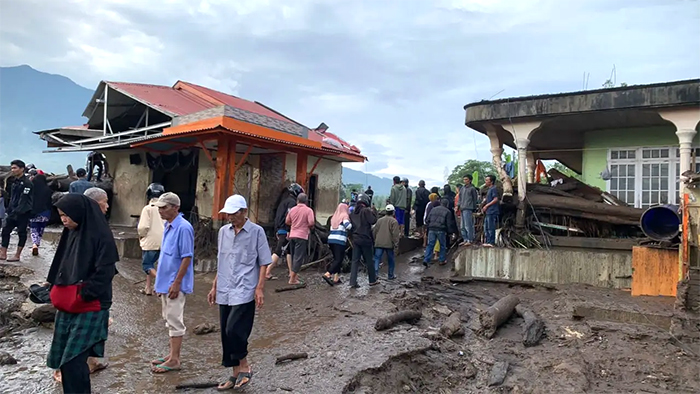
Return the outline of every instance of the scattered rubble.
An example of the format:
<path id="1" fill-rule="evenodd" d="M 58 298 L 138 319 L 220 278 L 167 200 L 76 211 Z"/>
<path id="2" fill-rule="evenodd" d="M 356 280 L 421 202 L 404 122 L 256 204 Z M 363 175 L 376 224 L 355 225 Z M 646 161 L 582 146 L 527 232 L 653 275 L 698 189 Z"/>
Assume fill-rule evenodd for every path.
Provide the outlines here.
<path id="1" fill-rule="evenodd" d="M 219 327 L 215 324 L 209 323 L 203 323 L 198 325 L 193 328 L 193 333 L 196 335 L 205 335 L 211 333 L 217 332 L 219 331 Z"/>

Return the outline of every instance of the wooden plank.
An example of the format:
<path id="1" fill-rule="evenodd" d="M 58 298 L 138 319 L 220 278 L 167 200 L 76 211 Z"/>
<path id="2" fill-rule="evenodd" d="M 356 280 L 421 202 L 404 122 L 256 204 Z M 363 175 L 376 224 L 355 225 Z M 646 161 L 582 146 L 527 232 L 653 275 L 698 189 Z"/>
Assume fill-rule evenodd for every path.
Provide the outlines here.
<path id="1" fill-rule="evenodd" d="M 631 251 L 643 238 L 631 238 L 625 239 L 603 238 L 577 237 L 555 236 L 548 236 L 547 239 L 552 246 L 565 247 L 595 249 L 616 250 Z M 543 236 L 535 236 L 541 244 L 545 244 L 545 240 Z"/>
<path id="2" fill-rule="evenodd" d="M 228 196 L 228 183 L 230 170 L 232 166 L 231 153 L 231 137 L 226 135 L 221 135 L 218 140 L 217 147 L 216 170 L 216 178 L 214 196 L 214 201 L 212 207 L 212 218 L 219 218 L 219 211 L 223 206 L 224 202 Z M 233 153 L 235 156 L 235 144 L 233 147 Z"/>
<path id="3" fill-rule="evenodd" d="M 633 247 L 632 263 L 633 271 L 631 292 L 632 296 L 639 296 L 643 295 L 654 296 L 670 296 L 675 297 L 677 292 L 679 254 L 677 250 L 660 249 L 638 246 Z"/>
<path id="4" fill-rule="evenodd" d="M 296 183 L 303 186 L 305 190 L 308 188 L 307 181 L 308 159 L 308 153 L 297 152 L 297 158 L 296 179 Z"/>

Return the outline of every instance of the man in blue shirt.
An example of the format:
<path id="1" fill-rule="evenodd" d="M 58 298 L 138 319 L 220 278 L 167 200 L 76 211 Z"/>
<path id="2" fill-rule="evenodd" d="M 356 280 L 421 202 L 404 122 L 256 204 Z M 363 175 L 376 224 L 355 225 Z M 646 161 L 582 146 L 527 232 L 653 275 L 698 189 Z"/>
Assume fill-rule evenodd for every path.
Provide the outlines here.
<path id="1" fill-rule="evenodd" d="M 227 199 L 220 213 L 225 213 L 230 224 L 221 227 L 218 236 L 217 275 L 207 299 L 211 306 L 216 302 L 219 306 L 222 347 L 223 352 L 222 365 L 233 370 L 229 379 L 219 385 L 218 390 L 239 389 L 249 384 L 252 374 L 247 358 L 248 350 L 248 339 L 252 330 L 256 307 L 263 307 L 264 297 L 263 291 L 266 278 L 266 268 L 271 262 L 268 242 L 263 228 L 247 219 L 247 203 L 242 195 L 233 195 Z"/>
<path id="2" fill-rule="evenodd" d="M 194 252 L 194 231 L 192 225 L 179 213 L 180 199 L 176 194 L 168 192 L 161 195 L 155 203 L 159 210 L 159 214 L 165 222 L 160 258 L 155 283 L 155 292 L 161 297 L 162 309 L 162 315 L 166 321 L 166 325 L 169 330 L 170 342 L 170 352 L 168 356 L 152 361 L 152 372 L 157 373 L 164 373 L 179 370 L 181 366 L 180 356 L 183 337 L 187 331 L 184 322 L 184 311 L 186 295 L 193 293 L 194 277 L 192 260 Z"/>
<path id="3" fill-rule="evenodd" d="M 485 202 L 482 208 L 482 212 L 485 213 L 484 225 L 485 239 L 484 247 L 493 247 L 495 244 L 495 233 L 499 218 L 500 211 L 499 200 L 499 194 L 496 185 L 496 179 L 494 175 L 488 175 L 485 179 L 485 183 L 488 188 L 488 190 Z"/>
<path id="4" fill-rule="evenodd" d="M 84 194 L 85 191 L 93 186 L 86 178 L 87 173 L 85 169 L 80 168 L 76 171 L 76 175 L 78 178 L 78 180 L 72 182 L 69 187 L 69 192 L 71 193 Z"/>

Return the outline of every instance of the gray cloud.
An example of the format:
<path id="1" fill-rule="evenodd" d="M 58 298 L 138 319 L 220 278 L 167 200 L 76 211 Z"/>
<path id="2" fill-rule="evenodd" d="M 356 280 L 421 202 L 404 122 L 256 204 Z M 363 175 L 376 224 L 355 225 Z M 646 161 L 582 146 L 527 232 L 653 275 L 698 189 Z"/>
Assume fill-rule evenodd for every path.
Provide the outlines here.
<path id="1" fill-rule="evenodd" d="M 407 175 L 413 181 L 423 177 L 430 183 L 441 183 L 443 170 L 470 158 L 490 160 L 488 140 L 463 126 L 463 104 L 488 98 L 502 90 L 498 97 L 581 90 L 583 72 L 591 73 L 589 88 L 598 88 L 608 77 L 615 63 L 619 82 L 634 84 L 698 77 L 700 54 L 697 50 L 700 33 L 700 7 L 697 1 L 584 0 L 565 2 L 550 0 L 517 1 L 513 0 L 364 1 L 298 0 L 292 3 L 281 1 L 155 1 L 49 2 L 38 0 L 6 0 L 0 11 L 0 62 L 4 65 L 29 64 L 43 71 L 62 74 L 92 89 L 100 79 L 170 84 L 179 78 L 263 102 L 311 127 L 324 120 L 334 132 L 362 148 L 371 160 L 365 168 L 379 175 Z"/>

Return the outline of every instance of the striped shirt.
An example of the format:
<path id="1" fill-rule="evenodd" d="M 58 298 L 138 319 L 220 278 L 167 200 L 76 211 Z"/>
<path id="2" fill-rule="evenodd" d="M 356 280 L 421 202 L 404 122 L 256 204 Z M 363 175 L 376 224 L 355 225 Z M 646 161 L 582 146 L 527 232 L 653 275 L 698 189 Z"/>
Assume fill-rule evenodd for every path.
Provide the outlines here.
<path id="1" fill-rule="evenodd" d="M 347 241 L 347 231 L 351 229 L 352 225 L 348 219 L 344 219 L 336 229 L 331 229 L 328 239 L 328 244 L 338 244 L 345 245 Z"/>

